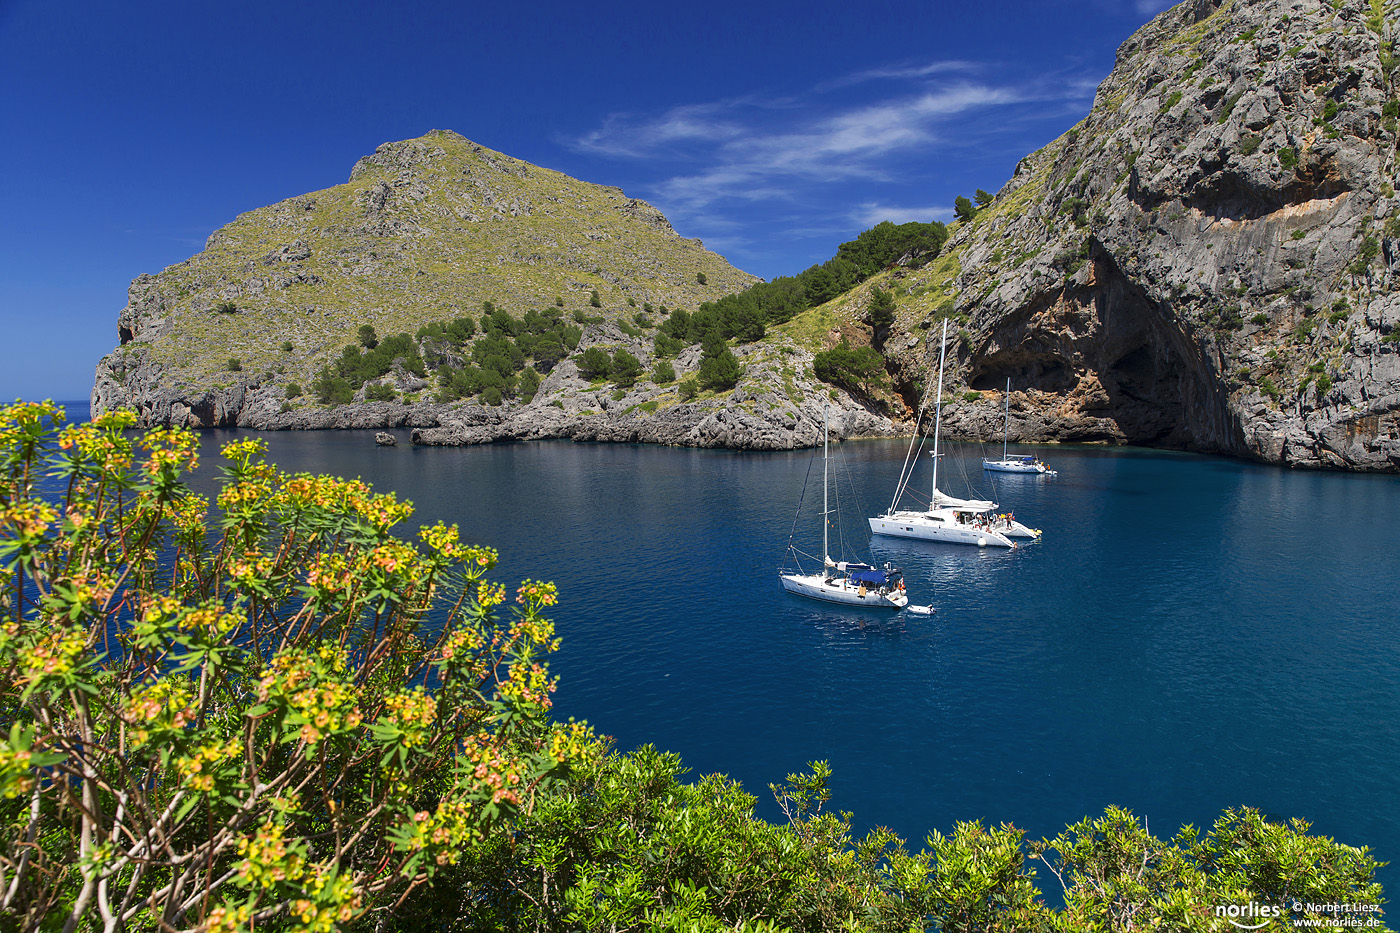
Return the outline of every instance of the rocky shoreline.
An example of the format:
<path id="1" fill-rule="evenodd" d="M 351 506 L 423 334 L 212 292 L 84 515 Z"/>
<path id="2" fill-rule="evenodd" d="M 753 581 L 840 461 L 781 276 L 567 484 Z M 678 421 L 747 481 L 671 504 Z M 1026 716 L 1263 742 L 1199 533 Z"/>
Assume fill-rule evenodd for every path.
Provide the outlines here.
<path id="1" fill-rule="evenodd" d="M 747 450 L 779 450 L 809 447 L 821 442 L 824 408 L 835 438 L 892 436 L 909 430 L 854 398 L 807 377 L 795 376 L 790 390 L 776 361 L 755 347 L 740 351 L 750 364 L 745 378 L 734 391 L 682 401 L 675 387 L 642 382 L 625 389 L 584 379 L 572 359 L 561 362 L 545 379 L 531 402 L 488 406 L 470 402 L 363 402 L 327 407 L 302 406 L 286 410 L 274 388 L 242 384 L 193 396 L 155 387 L 139 395 L 138 418 L 141 425 L 171 424 L 192 427 L 241 427 L 258 430 L 412 429 L 412 443 L 427 446 L 461 446 L 516 440 L 560 439 Z M 129 403 L 130 395 L 105 396 L 106 384 L 100 381 L 92 394 L 94 412 Z M 695 373 L 700 353 L 692 348 L 675 360 L 679 378 Z M 799 369 L 810 372 L 810 355 L 793 349 Z M 616 341 L 622 335 L 602 326 L 596 338 Z"/>

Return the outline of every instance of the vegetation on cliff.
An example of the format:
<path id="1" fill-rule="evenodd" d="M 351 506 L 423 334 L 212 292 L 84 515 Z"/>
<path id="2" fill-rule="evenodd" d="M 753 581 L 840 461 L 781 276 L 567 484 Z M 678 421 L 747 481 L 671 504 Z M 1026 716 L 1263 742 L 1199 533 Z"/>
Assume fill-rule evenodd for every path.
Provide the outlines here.
<path id="1" fill-rule="evenodd" d="M 694 240 L 680 238 L 657 210 L 612 188 L 588 183 L 496 153 L 450 132 L 435 131 L 418 139 L 386 144 L 357 163 L 347 183 L 248 212 L 211 235 L 204 251 L 155 275 L 137 278 L 118 323 L 120 349 L 99 366 L 98 407 L 123 405 L 143 409 L 147 391 L 189 396 L 240 382 L 280 391 L 288 381 L 308 385 L 364 324 L 383 334 L 415 333 L 428 322 L 448 322 L 474 312 L 485 302 L 516 310 L 554 305 L 566 315 L 597 307 L 610 320 L 644 305 L 692 306 L 743 288 L 754 281 Z M 230 374 L 224 364 L 232 354 L 241 358 L 242 375 Z"/>
<path id="2" fill-rule="evenodd" d="M 313 383 L 319 404 L 347 404 L 368 381 L 386 376 L 396 367 L 401 374 L 435 378 L 439 387 L 433 396 L 439 403 L 477 397 L 490 406 L 519 397 L 528 402 L 540 384 L 540 379 L 580 346 L 582 326 L 601 319 L 576 311 L 570 324 L 562 309 L 552 305 L 526 311 L 521 320 L 487 300 L 482 306 L 480 329 L 470 315 L 424 324 L 413 337 L 402 333 L 379 342 L 371 325 L 361 325 L 359 342 L 346 344 L 338 357 L 321 370 Z M 942 224 L 884 222 L 841 245 L 833 258 L 796 276 L 756 283 L 742 292 L 700 305 L 695 312 L 649 305 L 617 325 L 633 338 L 654 329 L 653 352 L 658 361 L 673 357 L 687 346 L 702 345 L 704 349 L 697 381 L 703 387 L 721 390 L 735 386 L 742 369 L 724 342 L 752 343 L 763 338 L 769 325 L 785 323 L 809 308 L 827 302 L 834 290 L 844 291 L 897 261 L 913 266 L 935 257 L 947 235 Z M 646 371 L 639 360 L 625 348 L 611 354 L 599 346 L 589 346 L 574 359 L 581 375 L 590 378 L 612 377 L 619 386 L 630 386 Z M 816 367 L 816 378 L 858 390 L 880 382 L 866 349 L 855 368 L 843 356 L 841 365 Z M 894 302 L 887 292 L 877 292 L 881 296 L 871 312 L 880 327 L 893 321 Z M 391 400 L 399 394 L 388 384 L 361 392 L 364 400 Z"/>
<path id="3" fill-rule="evenodd" d="M 901 262 L 905 265 L 917 266 L 936 258 L 949 236 L 944 224 L 912 222 L 899 225 L 884 221 L 858 235 L 855 240 L 840 244 L 834 257 L 797 275 L 754 284 L 740 293 L 702 304 L 698 315 L 703 323 L 712 315 L 719 321 L 726 335 L 748 341 L 762 338 L 765 324 L 781 324 L 807 309 L 821 305 L 848 291 L 877 273 Z M 706 323 L 692 324 L 692 334 L 708 329 Z"/>

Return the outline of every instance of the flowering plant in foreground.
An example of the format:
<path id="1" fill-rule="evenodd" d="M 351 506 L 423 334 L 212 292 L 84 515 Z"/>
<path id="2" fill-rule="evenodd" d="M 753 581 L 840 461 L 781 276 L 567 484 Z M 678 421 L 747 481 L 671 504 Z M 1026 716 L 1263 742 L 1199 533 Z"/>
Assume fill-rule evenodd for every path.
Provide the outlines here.
<path id="1" fill-rule="evenodd" d="M 524 581 L 509 608 L 505 588 L 484 580 L 497 555 L 459 542 L 455 526 L 425 526 L 414 543 L 394 535 L 413 508 L 358 481 L 285 473 L 265 461 L 260 440 L 228 443 L 216 512 L 183 481 L 198 464 L 197 438 L 182 429 L 128 434 L 134 416 L 118 413 L 70 426 L 52 402 L 0 408 L 0 559 L 5 571 L 0 613 L 0 910 L 21 928 L 239 930 L 276 920 L 279 928 L 330 930 L 408 894 L 533 800 L 562 764 L 590 752 L 594 742 L 584 727 L 549 720 L 551 680 L 542 659 L 558 644 L 541 610 L 558 600 L 553 584 Z"/>

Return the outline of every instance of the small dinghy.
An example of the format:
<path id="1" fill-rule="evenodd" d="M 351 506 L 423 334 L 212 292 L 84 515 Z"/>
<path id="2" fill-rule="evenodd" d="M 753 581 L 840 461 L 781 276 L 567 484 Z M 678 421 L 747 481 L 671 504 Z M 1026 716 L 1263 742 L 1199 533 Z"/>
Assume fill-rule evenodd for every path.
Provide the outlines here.
<path id="1" fill-rule="evenodd" d="M 905 607 L 909 613 L 920 615 L 931 615 L 937 610 L 931 606 L 910 604 Z"/>

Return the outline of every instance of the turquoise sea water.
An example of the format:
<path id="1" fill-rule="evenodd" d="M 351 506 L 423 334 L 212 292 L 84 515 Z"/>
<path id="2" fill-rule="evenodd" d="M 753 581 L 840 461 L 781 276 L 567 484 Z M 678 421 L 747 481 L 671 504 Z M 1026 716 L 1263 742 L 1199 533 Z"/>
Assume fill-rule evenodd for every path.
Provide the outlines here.
<path id="1" fill-rule="evenodd" d="M 766 786 L 820 758 L 834 765 L 834 807 L 853 812 L 857 829 L 886 824 L 918 847 L 929 832 L 969 819 L 1013 823 L 1039 838 L 1110 805 L 1128 806 L 1165 837 L 1184 824 L 1208 825 L 1223 808 L 1251 804 L 1276 817 L 1300 817 L 1345 843 L 1372 846 L 1381 860 L 1400 859 L 1400 618 L 1399 479 L 1389 477 L 1304 473 L 1214 458 L 1133 449 L 1040 448 L 1058 477 L 1000 477 L 996 487 L 1002 506 L 1045 533 L 1043 541 L 1010 552 L 869 537 L 864 518 L 887 505 L 906 450 L 900 441 L 839 444 L 844 502 L 837 526 L 849 544 L 904 567 L 912 602 L 936 605 L 934 617 L 846 609 L 784 594 L 776 578 L 812 457 L 810 451 L 764 454 L 548 442 L 456 449 L 376 448 L 371 431 L 262 434 L 282 467 L 362 477 L 417 502 L 419 519 L 458 522 L 465 537 L 500 548 L 500 580 L 553 579 L 560 585 L 557 712 L 589 720 L 625 749 L 649 742 L 681 754 L 694 773 L 723 771 L 759 797 L 762 814 L 777 817 Z M 980 447 L 950 445 L 939 485 L 956 496 L 966 475 L 990 492 L 978 465 Z M 816 553 L 820 527 L 805 517 L 797 529 L 799 544 Z M 210 457 L 234 432 L 208 432 L 204 442 Z"/>

